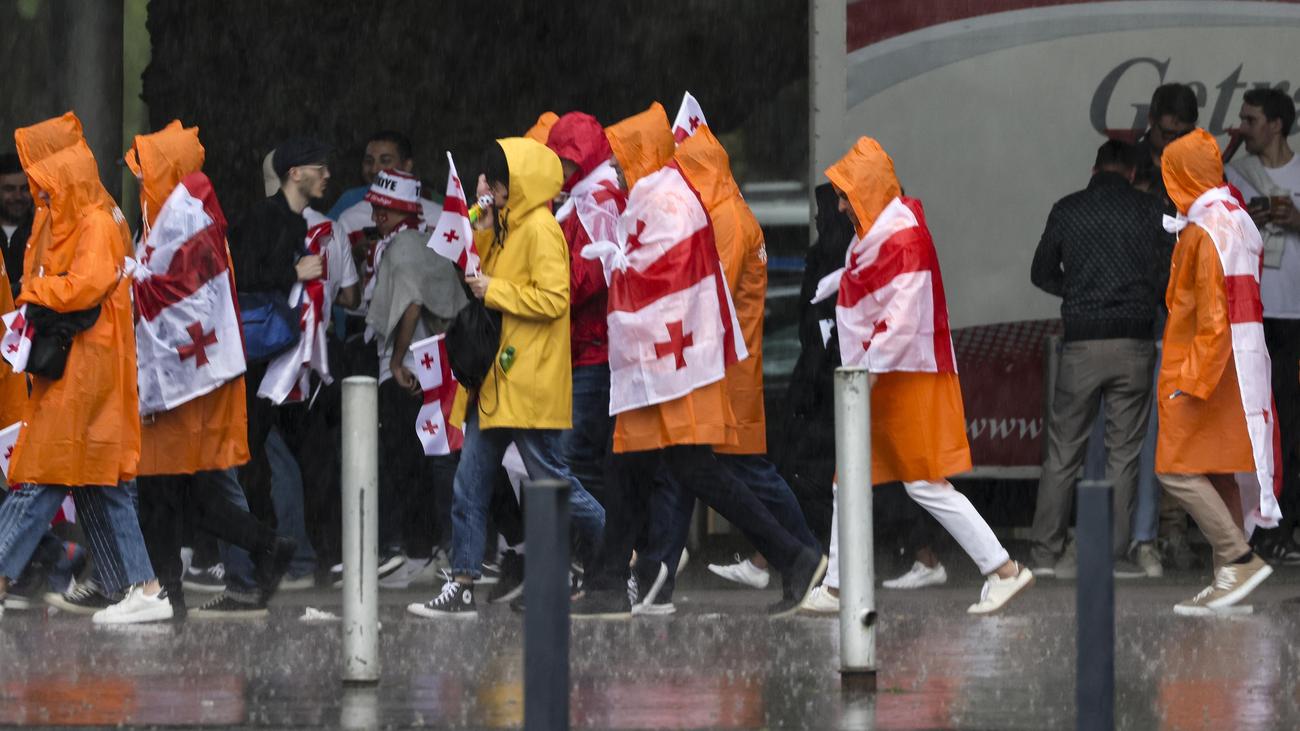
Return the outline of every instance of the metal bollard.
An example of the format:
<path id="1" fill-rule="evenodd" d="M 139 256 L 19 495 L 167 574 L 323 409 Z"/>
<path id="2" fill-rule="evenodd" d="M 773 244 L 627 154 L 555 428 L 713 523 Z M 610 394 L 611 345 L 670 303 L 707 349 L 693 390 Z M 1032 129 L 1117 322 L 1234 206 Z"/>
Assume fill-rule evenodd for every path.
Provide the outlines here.
<path id="1" fill-rule="evenodd" d="M 526 731 L 561 731 L 569 728 L 569 646 L 570 632 L 569 563 L 570 485 L 567 481 L 543 480 L 524 482 L 525 540 L 528 550 L 524 589 L 525 604 L 524 637 L 524 727 Z"/>
<path id="2" fill-rule="evenodd" d="M 342 391 L 342 465 L 343 617 L 342 626 L 343 638 L 342 679 L 344 683 L 378 683 L 380 675 L 378 624 L 377 550 L 378 427 L 376 379 L 371 377 L 350 377 L 343 380 Z"/>
<path id="3" fill-rule="evenodd" d="M 1077 663 L 1076 688 L 1077 728 L 1081 731 L 1108 731 L 1114 728 L 1114 588 L 1112 554 L 1112 484 L 1107 481 L 1083 481 L 1077 491 L 1077 530 L 1078 572 L 1077 595 Z"/>
<path id="4" fill-rule="evenodd" d="M 871 464 L 870 379 L 867 369 L 841 367 L 835 373 L 835 424 L 837 477 L 838 553 L 840 572 L 840 645 L 842 681 L 865 689 L 874 689 L 876 672 L 875 650 L 876 618 L 874 595 L 874 553 Z"/>

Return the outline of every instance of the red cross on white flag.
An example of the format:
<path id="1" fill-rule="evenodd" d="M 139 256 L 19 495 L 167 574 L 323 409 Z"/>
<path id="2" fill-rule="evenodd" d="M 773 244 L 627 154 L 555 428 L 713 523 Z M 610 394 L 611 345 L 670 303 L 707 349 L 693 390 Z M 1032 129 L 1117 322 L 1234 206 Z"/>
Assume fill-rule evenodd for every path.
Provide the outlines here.
<path id="1" fill-rule="evenodd" d="M 21 427 L 21 422 L 17 422 L 7 427 L 0 431 L 0 469 L 6 477 L 6 486 L 7 484 L 7 477 L 11 460 Z"/>
<path id="2" fill-rule="evenodd" d="M 31 345 L 32 328 L 26 317 L 27 305 L 22 305 L 17 309 L 3 316 L 4 332 L 3 336 L 0 340 L 0 354 L 10 365 L 15 372 L 23 372 L 26 367 Z"/>
<path id="3" fill-rule="evenodd" d="M 448 152 L 449 176 L 442 212 L 427 245 L 441 255 L 451 260 L 467 274 L 477 274 L 479 270 L 479 257 L 474 241 L 466 197 L 450 152 Z"/>
<path id="4" fill-rule="evenodd" d="M 415 424 L 416 432 L 427 456 L 444 455 L 461 448 L 463 441 L 463 431 L 457 427 L 448 428 L 447 424 L 457 385 L 446 357 L 445 335 L 439 334 L 413 343 L 409 348 L 416 361 L 415 374 L 423 391 L 423 403 Z"/>
<path id="5" fill-rule="evenodd" d="M 690 93 L 686 92 L 673 124 L 673 135 L 678 145 L 688 137 L 694 134 L 701 125 L 708 125 L 699 103 Z"/>

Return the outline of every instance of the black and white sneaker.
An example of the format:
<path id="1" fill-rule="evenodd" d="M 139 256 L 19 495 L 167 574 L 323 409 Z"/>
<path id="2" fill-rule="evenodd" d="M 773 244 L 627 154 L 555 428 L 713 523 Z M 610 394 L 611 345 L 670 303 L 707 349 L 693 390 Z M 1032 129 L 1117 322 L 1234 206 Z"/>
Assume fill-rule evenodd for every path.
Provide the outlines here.
<path id="1" fill-rule="evenodd" d="M 488 603 L 504 603 L 512 601 L 522 594 L 525 568 L 525 558 L 512 550 L 501 554 L 499 579 L 492 587 L 488 597 Z"/>
<path id="2" fill-rule="evenodd" d="M 13 611 L 26 611 L 39 602 L 39 589 L 44 576 L 43 572 L 30 565 L 9 588 L 8 594 L 3 598 L 3 608 Z"/>
<path id="3" fill-rule="evenodd" d="M 206 568 L 197 568 L 192 566 L 187 569 L 182 582 L 183 590 L 188 591 L 212 594 L 223 592 L 226 588 L 224 564 L 219 563 Z"/>
<path id="4" fill-rule="evenodd" d="M 377 575 L 379 580 L 387 579 L 401 568 L 406 561 L 405 555 L 400 552 L 392 552 L 388 553 L 381 553 L 378 558 Z M 330 574 L 331 583 L 334 588 L 343 588 L 343 564 L 339 563 L 331 567 Z"/>
<path id="5" fill-rule="evenodd" d="M 229 592 L 223 592 L 197 608 L 188 611 L 189 619 L 202 620 L 212 620 L 216 619 L 235 620 L 262 619 L 270 615 L 266 606 L 257 602 L 252 596 L 245 597 Z"/>
<path id="6" fill-rule="evenodd" d="M 637 570 L 632 572 L 628 582 L 628 596 L 632 615 L 663 616 L 675 613 L 675 607 L 671 601 L 659 601 L 658 597 L 668 578 L 668 567 L 660 562 L 657 574 L 652 581 L 643 581 L 637 575 Z"/>
<path id="7" fill-rule="evenodd" d="M 104 594 L 93 578 L 83 582 L 74 582 L 68 591 L 61 594 L 53 592 L 46 593 L 44 597 L 46 603 L 61 610 L 76 614 L 89 616 L 118 602 L 121 597 L 111 597 Z"/>
<path id="8" fill-rule="evenodd" d="M 497 561 L 485 561 L 482 565 L 482 573 L 480 577 L 474 581 L 476 584 L 487 585 L 498 583 L 500 581 L 503 568 L 502 564 Z"/>
<path id="9" fill-rule="evenodd" d="M 449 577 L 436 598 L 424 603 L 412 603 L 407 606 L 407 611 L 417 616 L 433 619 L 440 618 L 477 618 L 477 613 L 472 585 L 460 583 Z"/>

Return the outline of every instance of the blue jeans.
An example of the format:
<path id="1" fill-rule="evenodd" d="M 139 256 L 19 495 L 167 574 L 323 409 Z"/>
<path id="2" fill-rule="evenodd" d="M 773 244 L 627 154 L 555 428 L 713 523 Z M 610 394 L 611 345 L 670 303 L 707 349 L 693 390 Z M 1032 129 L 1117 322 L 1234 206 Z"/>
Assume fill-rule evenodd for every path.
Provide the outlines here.
<path id="1" fill-rule="evenodd" d="M 249 592 L 257 589 L 252 560 L 246 549 L 219 540 L 218 549 L 225 571 L 225 580 L 227 588 L 237 591 Z M 243 511 L 248 512 L 247 498 L 239 481 L 237 468 L 230 468 L 226 470 L 207 473 L 212 484 L 211 489 L 217 490 L 227 501 Z"/>
<path id="2" fill-rule="evenodd" d="M 609 414 L 610 374 L 608 363 L 574 367 L 572 401 L 573 427 L 561 433 L 560 441 L 563 457 L 573 473 L 590 493 L 600 499 L 605 488 L 607 463 L 614 420 Z"/>
<path id="3" fill-rule="evenodd" d="M 480 430 L 478 409 L 471 407 L 465 430 L 465 441 L 454 479 L 452 513 L 452 573 L 480 578 L 485 547 L 488 510 L 493 492 L 493 478 L 510 443 L 516 444 L 531 480 L 553 479 L 570 482 L 571 523 L 585 557 L 595 554 L 603 538 L 605 511 L 569 470 L 560 453 L 560 430 L 546 429 L 499 428 Z"/>
<path id="4" fill-rule="evenodd" d="M 304 504 L 304 489 L 302 477 L 297 461 L 277 429 L 272 429 L 266 441 L 266 450 L 271 469 L 271 493 L 278 533 L 293 538 L 298 547 L 287 571 L 288 575 L 294 578 L 314 574 L 317 558 L 307 534 Z M 228 563 L 226 568 L 227 574 L 232 570 Z"/>
<path id="5" fill-rule="evenodd" d="M 124 486 L 95 486 L 73 487 L 25 484 L 10 493 L 0 508 L 0 574 L 12 580 L 17 578 L 27 564 L 66 495 L 70 492 L 74 498 L 79 522 L 85 531 L 88 547 L 95 559 L 97 575 L 106 593 L 116 593 L 131 585 L 148 581 L 155 577 L 148 557 L 132 496 Z"/>

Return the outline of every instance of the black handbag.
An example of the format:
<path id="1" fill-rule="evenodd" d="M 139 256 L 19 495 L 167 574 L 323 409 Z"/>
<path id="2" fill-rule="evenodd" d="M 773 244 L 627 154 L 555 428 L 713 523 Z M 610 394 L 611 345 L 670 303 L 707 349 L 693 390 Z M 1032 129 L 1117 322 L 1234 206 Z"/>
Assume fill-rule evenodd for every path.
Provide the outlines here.
<path id="1" fill-rule="evenodd" d="M 450 367 L 458 382 L 469 389 L 479 389 L 493 366 L 500 344 L 501 314 L 486 307 L 481 300 L 471 296 L 469 303 L 457 313 L 447 331 L 446 337 L 447 353 Z"/>
<path id="2" fill-rule="evenodd" d="M 59 380 L 64 373 L 74 337 L 94 325 L 101 313 L 101 306 L 97 305 L 88 309 L 66 313 L 60 313 L 40 305 L 28 304 L 27 309 L 27 319 L 32 327 L 32 342 L 26 368 L 27 373 L 52 380 Z"/>

